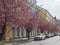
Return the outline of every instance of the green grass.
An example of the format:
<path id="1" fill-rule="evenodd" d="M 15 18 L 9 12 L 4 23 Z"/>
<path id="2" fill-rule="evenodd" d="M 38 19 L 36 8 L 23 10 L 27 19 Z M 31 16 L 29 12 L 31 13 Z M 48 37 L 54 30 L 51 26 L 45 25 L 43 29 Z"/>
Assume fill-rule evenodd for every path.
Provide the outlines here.
<path id="1" fill-rule="evenodd" d="M 1 43 L 0 43 L 0 45 L 5 45 Z"/>

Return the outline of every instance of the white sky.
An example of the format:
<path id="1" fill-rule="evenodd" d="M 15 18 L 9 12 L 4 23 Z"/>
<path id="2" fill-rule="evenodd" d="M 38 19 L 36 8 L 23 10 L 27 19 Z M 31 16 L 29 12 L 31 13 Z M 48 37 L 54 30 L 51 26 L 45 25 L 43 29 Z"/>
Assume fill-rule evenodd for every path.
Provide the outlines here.
<path id="1" fill-rule="evenodd" d="M 59 20 L 60 16 L 60 0 L 37 0 L 37 5 L 38 5 L 48 10 L 53 16 L 56 16 Z M 41 5 L 42 5 L 43 6 L 41 6 Z"/>

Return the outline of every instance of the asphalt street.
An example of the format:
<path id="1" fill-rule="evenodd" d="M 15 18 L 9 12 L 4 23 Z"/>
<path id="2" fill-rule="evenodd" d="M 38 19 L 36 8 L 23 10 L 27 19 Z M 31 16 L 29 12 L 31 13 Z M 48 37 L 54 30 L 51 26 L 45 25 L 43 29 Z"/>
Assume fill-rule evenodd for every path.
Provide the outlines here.
<path id="1" fill-rule="evenodd" d="M 33 41 L 29 40 L 31 41 L 26 41 L 26 43 L 24 43 L 25 41 L 22 43 L 19 42 L 9 43 L 5 45 L 60 45 L 60 37 L 59 36 L 55 36 L 55 37 L 48 38 L 44 40 L 38 41 Z"/>

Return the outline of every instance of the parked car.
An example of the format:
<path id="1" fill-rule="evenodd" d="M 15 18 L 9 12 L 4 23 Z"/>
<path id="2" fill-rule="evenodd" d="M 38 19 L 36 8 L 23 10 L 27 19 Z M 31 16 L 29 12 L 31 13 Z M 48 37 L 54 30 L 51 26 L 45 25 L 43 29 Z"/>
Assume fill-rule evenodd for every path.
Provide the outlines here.
<path id="1" fill-rule="evenodd" d="M 56 31 L 54 34 L 54 36 L 57 36 L 58 35 Z"/>
<path id="2" fill-rule="evenodd" d="M 58 32 L 57 35 L 60 36 L 60 32 Z"/>
<path id="3" fill-rule="evenodd" d="M 46 35 L 42 33 L 38 34 L 34 36 L 34 40 L 44 40 L 46 37 Z"/>
<path id="4" fill-rule="evenodd" d="M 54 37 L 54 33 L 51 33 L 51 37 Z"/>
<path id="5" fill-rule="evenodd" d="M 56 36 L 60 36 L 60 32 L 55 32 L 54 35 Z"/>
<path id="6" fill-rule="evenodd" d="M 48 33 L 47 35 L 46 33 L 46 38 L 49 38 L 54 36 L 54 33 Z"/>

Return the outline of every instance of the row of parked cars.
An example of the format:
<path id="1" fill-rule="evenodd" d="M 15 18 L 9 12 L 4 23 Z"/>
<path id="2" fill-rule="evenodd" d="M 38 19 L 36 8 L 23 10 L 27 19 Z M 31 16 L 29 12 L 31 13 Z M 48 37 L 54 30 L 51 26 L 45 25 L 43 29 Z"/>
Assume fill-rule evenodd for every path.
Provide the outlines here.
<path id="1" fill-rule="evenodd" d="M 58 32 L 54 33 L 50 33 L 46 34 L 41 33 L 34 36 L 34 40 L 43 40 L 47 38 L 53 37 L 59 35 L 60 37 L 60 33 Z"/>

